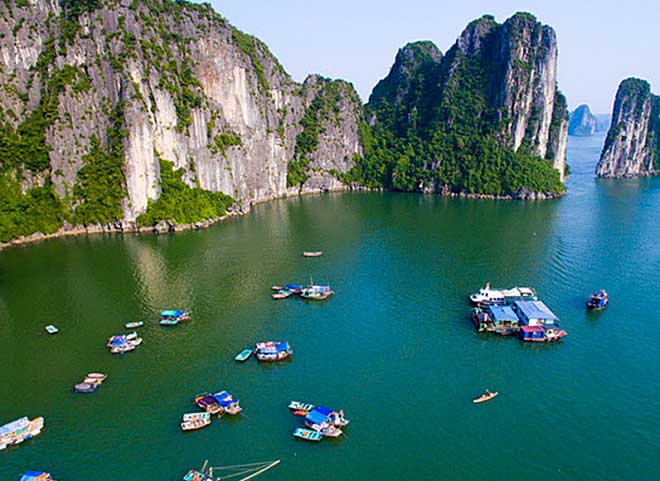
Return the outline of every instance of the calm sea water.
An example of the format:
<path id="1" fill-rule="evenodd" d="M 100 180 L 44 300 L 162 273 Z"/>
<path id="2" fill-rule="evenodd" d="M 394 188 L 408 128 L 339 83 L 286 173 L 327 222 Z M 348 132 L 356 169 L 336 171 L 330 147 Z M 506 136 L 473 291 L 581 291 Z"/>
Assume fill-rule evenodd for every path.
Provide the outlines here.
<path id="1" fill-rule="evenodd" d="M 0 452 L 0 480 L 16 480 L 24 469 L 47 469 L 62 481 L 175 481 L 208 458 L 213 466 L 281 459 L 283 464 L 259 479 L 274 480 L 588 480 L 660 480 L 660 345 L 657 326 L 660 268 L 660 179 L 600 181 L 591 176 L 603 138 L 570 138 L 570 195 L 554 202 L 473 201 L 404 194 L 336 194 L 279 201 L 258 206 L 251 215 L 218 225 L 207 231 L 164 236 L 102 236 L 56 240 L 0 253 L 0 424 L 24 415 L 46 417 L 44 433 L 28 443 Z M 466 296 L 489 280 L 496 286 L 532 285 L 561 319 L 569 335 L 558 345 L 533 345 L 475 333 L 470 323 Z M 344 439 L 308 444 L 292 439 L 291 432 L 301 422 L 286 409 L 292 399 L 343 408 L 352 422 Z M 225 388 L 240 398 L 245 414 L 217 421 L 202 431 L 183 434 L 178 425 L 182 413 L 193 411 L 192 398 L 198 392 Z M 295 349 L 294 360 L 277 365 L 233 362 L 234 355 L 257 340 L 287 339 Z M 271 284 L 310 281 L 332 284 L 337 295 L 324 303 L 269 299 Z M 112 356 L 105 347 L 107 336 L 124 332 L 123 323 L 145 318 L 144 344 L 128 355 Z M 194 314 L 190 324 L 163 329 L 156 323 L 159 309 L 184 306 Z M 77 395 L 70 390 L 89 370 L 106 372 L 110 379 L 93 395 Z M 612 300 L 610 308 L 596 315 L 584 312 L 586 295 L 598 288 L 607 288 Z M 470 401 L 485 388 L 501 392 L 496 401 L 475 407 Z M 302 250 L 324 250 L 322 258 L 302 259 Z M 42 328 L 52 322 L 62 330 L 49 337 Z"/>

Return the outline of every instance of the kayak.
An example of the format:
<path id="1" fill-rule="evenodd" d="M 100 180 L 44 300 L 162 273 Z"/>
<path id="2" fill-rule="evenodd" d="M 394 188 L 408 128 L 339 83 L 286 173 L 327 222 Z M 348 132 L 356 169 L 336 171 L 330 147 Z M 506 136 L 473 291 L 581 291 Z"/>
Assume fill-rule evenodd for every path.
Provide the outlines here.
<path id="1" fill-rule="evenodd" d="M 492 392 L 490 393 L 486 393 L 481 396 L 477 398 L 473 399 L 473 403 L 480 403 L 488 401 L 492 399 L 498 395 L 498 392 Z"/>

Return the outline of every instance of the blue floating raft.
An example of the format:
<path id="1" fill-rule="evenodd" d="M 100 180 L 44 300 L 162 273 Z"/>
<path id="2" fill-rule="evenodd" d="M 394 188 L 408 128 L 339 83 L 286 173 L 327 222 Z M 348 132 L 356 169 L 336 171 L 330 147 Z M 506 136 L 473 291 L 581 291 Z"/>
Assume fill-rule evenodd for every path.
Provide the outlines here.
<path id="1" fill-rule="evenodd" d="M 323 438 L 322 434 L 312 430 L 300 428 L 295 428 L 297 429 L 293 432 L 293 436 L 307 441 L 311 441 L 318 442 Z"/>

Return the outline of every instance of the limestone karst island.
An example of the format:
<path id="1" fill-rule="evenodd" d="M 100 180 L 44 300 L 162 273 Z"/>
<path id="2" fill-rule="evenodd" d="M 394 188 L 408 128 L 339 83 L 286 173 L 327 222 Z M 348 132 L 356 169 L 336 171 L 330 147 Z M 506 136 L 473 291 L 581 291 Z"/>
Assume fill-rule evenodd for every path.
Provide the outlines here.
<path id="1" fill-rule="evenodd" d="M 649 375 L 660 362 L 650 303 L 659 285 L 660 189 L 660 71 L 652 35 L 660 5 L 625 7 L 608 1 L 589 13 L 563 0 L 535 12 L 535 3 L 504 1 L 449 5 L 429 1 L 329 3 L 156 0 L 5 0 L 0 3 L 0 409 L 0 481 L 148 481 L 448 479 L 535 480 L 659 479 L 660 377 Z"/>

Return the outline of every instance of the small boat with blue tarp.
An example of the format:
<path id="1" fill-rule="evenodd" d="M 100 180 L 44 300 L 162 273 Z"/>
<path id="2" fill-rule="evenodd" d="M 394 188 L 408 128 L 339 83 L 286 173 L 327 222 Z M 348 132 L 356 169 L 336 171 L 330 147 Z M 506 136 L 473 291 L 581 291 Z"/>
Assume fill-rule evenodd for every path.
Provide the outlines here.
<path id="1" fill-rule="evenodd" d="M 242 410 L 239 404 L 239 401 L 234 399 L 233 396 L 224 390 L 220 392 L 213 395 L 213 396 L 227 414 L 234 415 L 239 414 Z"/>
<path id="2" fill-rule="evenodd" d="M 293 433 L 294 437 L 308 441 L 319 442 L 324 436 L 319 432 L 308 429 L 300 428 L 296 428 Z"/>
<path id="3" fill-rule="evenodd" d="M 50 474 L 46 472 L 40 471 L 28 471 L 24 473 L 20 479 L 20 481 L 54 481 Z"/>
<path id="4" fill-rule="evenodd" d="M 2 426 L 0 426 L 0 450 L 4 449 L 8 446 L 19 444 L 41 433 L 44 425 L 44 418 L 40 416 L 30 421 L 27 417 L 23 417 Z"/>
<path id="5" fill-rule="evenodd" d="M 251 355 L 252 355 L 253 351 L 252 349 L 244 349 L 244 350 L 233 358 L 237 361 L 242 362 L 246 361 Z"/>
<path id="6" fill-rule="evenodd" d="M 600 310 L 604 309 L 608 306 L 609 302 L 608 293 L 604 290 L 599 290 L 590 296 L 590 298 L 586 305 L 587 309 L 592 310 Z"/>
<path id="7" fill-rule="evenodd" d="M 160 324 L 166 326 L 173 326 L 190 319 L 190 315 L 186 311 L 182 310 L 161 310 Z"/>
<path id="8" fill-rule="evenodd" d="M 109 347 L 111 353 L 116 354 L 122 354 L 126 352 L 132 351 L 143 342 L 142 338 L 138 337 L 136 332 L 133 333 L 128 335 L 119 335 L 113 336 L 108 340 L 107 347 Z"/>
<path id="9" fill-rule="evenodd" d="M 335 411 L 323 406 L 317 406 L 306 414 L 305 419 L 305 425 L 309 428 L 321 433 L 324 436 L 337 437 L 344 433 L 339 428 L 349 424 L 349 420 L 345 419 L 344 416 L 343 410 Z"/>
<path id="10" fill-rule="evenodd" d="M 283 360 L 291 356 L 293 351 L 288 342 L 282 341 L 268 341 L 257 343 L 255 347 L 255 356 L 259 361 L 268 362 L 273 362 Z"/>
<path id="11" fill-rule="evenodd" d="M 221 416 L 224 412 L 224 408 L 220 404 L 218 400 L 215 396 L 207 393 L 203 393 L 196 396 L 194 402 L 199 408 L 212 415 L 216 415 Z"/>

